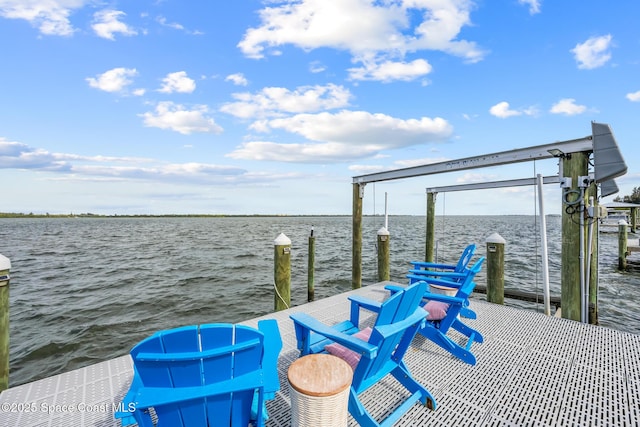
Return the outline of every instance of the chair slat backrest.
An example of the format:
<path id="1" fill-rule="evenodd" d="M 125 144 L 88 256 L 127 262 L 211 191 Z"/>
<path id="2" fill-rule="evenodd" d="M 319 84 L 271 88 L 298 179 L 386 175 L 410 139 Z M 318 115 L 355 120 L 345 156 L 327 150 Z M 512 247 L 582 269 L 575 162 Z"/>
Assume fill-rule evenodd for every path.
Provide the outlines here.
<path id="1" fill-rule="evenodd" d="M 412 331 L 410 339 L 402 341 L 407 329 L 382 328 L 396 324 L 406 319 L 418 310 L 422 297 L 426 290 L 426 283 L 420 282 L 409 286 L 403 290 L 390 296 L 387 300 L 383 302 L 368 342 L 377 347 L 377 354 L 375 358 L 367 363 L 364 357 L 355 369 L 353 382 L 356 389 L 361 387 L 366 388 L 367 384 L 383 377 L 401 362 L 402 358 L 416 331 L 417 327 Z M 386 337 L 380 332 L 385 329 Z"/>
<path id="2" fill-rule="evenodd" d="M 167 389 L 178 389 L 184 387 L 201 387 L 232 379 L 262 369 L 264 335 L 257 330 L 245 326 L 228 324 L 212 324 L 200 326 L 190 326 L 157 333 L 135 346 L 131 353 L 137 371 L 144 387 L 159 387 Z M 244 390 L 210 395 L 205 397 L 154 406 L 158 419 L 158 427 L 177 427 L 218 425 L 223 426 L 246 426 L 250 423 L 252 405 L 255 388 Z M 256 383 L 255 387 L 260 387 L 261 383 Z"/>
<path id="3" fill-rule="evenodd" d="M 168 387 L 175 388 L 201 385 L 199 380 L 201 368 L 199 360 L 188 360 L 176 362 L 152 360 L 152 357 L 146 357 L 154 353 L 195 352 L 199 351 L 197 326 L 188 326 L 170 331 L 162 331 L 155 334 L 135 347 L 132 352 L 136 367 L 145 387 Z M 168 405 L 155 408 L 159 420 L 158 427 L 165 426 L 185 426 L 184 419 L 206 422 L 206 416 L 202 404 L 198 402 L 187 402 L 180 405 Z M 137 358 L 138 354 L 146 355 L 141 359 Z"/>
<path id="4" fill-rule="evenodd" d="M 466 269 L 470 262 L 475 252 L 476 248 L 476 244 L 469 244 L 464 250 L 454 270 L 456 272 L 462 272 Z"/>
<path id="5" fill-rule="evenodd" d="M 263 349 L 263 336 L 252 329 L 237 324 L 232 330 L 226 325 L 215 324 L 211 325 L 203 325 L 200 330 L 202 347 L 203 351 L 210 350 L 226 345 L 238 345 L 259 338 L 259 345 L 255 345 L 215 357 L 203 359 L 203 384 L 207 385 L 238 377 L 245 374 L 260 369 Z M 249 421 L 254 390 L 244 390 L 231 393 L 210 396 L 206 398 L 207 413 L 210 420 L 215 420 L 222 425 L 247 425 Z"/>
<path id="6" fill-rule="evenodd" d="M 461 298 L 467 300 L 473 291 L 476 285 L 474 278 L 481 269 L 482 265 L 485 260 L 485 257 L 481 257 L 476 262 L 467 272 L 455 295 L 457 298 Z M 441 320 L 441 324 L 440 328 L 446 331 L 457 317 L 462 308 L 462 305 L 456 305 L 452 304 L 447 311 L 447 314 L 445 318 Z"/>

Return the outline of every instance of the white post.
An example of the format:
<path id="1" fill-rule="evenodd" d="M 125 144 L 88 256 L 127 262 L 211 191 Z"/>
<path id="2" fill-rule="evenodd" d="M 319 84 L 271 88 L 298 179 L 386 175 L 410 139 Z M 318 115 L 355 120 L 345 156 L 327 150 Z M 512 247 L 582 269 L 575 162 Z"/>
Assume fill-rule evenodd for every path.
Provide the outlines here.
<path id="1" fill-rule="evenodd" d="M 388 215 L 387 210 L 388 206 L 387 197 L 387 192 L 385 192 L 385 219 L 384 228 L 388 230 Z"/>
<path id="2" fill-rule="evenodd" d="M 537 174 L 538 198 L 541 223 L 541 227 L 540 232 L 541 236 L 542 256 L 543 289 L 544 301 L 544 314 L 550 316 L 550 302 L 549 279 L 548 252 L 546 221 L 544 206 L 543 189 L 543 179 L 541 174 Z"/>

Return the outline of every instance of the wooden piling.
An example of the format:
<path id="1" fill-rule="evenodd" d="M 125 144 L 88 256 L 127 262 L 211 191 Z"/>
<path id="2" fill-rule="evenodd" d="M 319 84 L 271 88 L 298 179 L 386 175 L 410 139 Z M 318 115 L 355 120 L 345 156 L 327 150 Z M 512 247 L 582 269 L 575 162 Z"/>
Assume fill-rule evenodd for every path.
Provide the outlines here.
<path id="1" fill-rule="evenodd" d="M 9 343 L 10 339 L 9 330 L 9 292 L 10 272 L 11 264 L 8 258 L 0 254 L 0 392 L 8 389 L 9 383 Z"/>
<path id="2" fill-rule="evenodd" d="M 435 246 L 435 205 L 436 197 L 437 193 L 427 191 L 426 225 L 425 248 L 425 262 L 435 262 L 434 248 Z"/>
<path id="3" fill-rule="evenodd" d="M 384 226 L 377 231 L 377 239 L 378 249 L 377 253 L 378 275 L 378 281 L 390 281 L 390 233 Z"/>
<path id="4" fill-rule="evenodd" d="M 627 229 L 628 225 L 625 220 L 621 220 L 618 224 L 618 270 L 626 270 L 627 266 L 628 244 L 628 238 Z"/>
<path id="5" fill-rule="evenodd" d="M 561 280 L 562 318 L 578 321 L 582 321 L 582 304 L 581 295 L 582 291 L 581 276 L 581 262 L 580 233 L 587 233 L 580 225 L 580 215 L 584 215 L 580 210 L 580 199 L 581 195 L 578 180 L 579 176 L 588 176 L 589 152 L 576 152 L 564 155 L 560 160 L 562 164 L 563 176 L 571 180 L 571 185 L 563 189 L 562 227 L 561 260 Z"/>
<path id="6" fill-rule="evenodd" d="M 290 288 L 291 282 L 291 240 L 282 233 L 274 240 L 274 283 L 275 287 L 274 304 L 274 310 L 279 311 L 290 308 L 291 292 Z"/>
<path id="7" fill-rule="evenodd" d="M 504 304 L 504 258 L 506 241 L 498 233 L 494 233 L 486 239 L 487 267 L 487 301 L 498 304 Z"/>
<path id="8" fill-rule="evenodd" d="M 315 239 L 313 226 L 312 226 L 309 237 L 308 242 L 308 302 L 314 301 L 314 284 L 315 262 Z"/>
<path id="9" fill-rule="evenodd" d="M 360 288 L 362 284 L 362 201 L 364 189 L 364 184 L 354 183 L 353 186 L 352 224 L 352 288 L 355 289 Z"/>

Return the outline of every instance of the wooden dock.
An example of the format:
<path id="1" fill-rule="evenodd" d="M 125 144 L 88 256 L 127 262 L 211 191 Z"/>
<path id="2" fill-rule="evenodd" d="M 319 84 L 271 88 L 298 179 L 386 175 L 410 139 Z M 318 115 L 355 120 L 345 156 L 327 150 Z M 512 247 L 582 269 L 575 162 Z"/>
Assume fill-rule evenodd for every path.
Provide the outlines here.
<path id="1" fill-rule="evenodd" d="M 545 316 L 540 313 L 472 300 L 471 305 L 478 315 L 478 320 L 464 320 L 484 335 L 486 342 L 471 347 L 479 362 L 474 366 L 466 365 L 418 335 L 405 359 L 414 376 L 434 394 L 438 406 L 435 412 L 417 404 L 406 413 L 396 426 L 610 426 L 640 425 L 640 336 L 559 318 Z M 121 425 L 113 417 L 113 410 L 128 389 L 132 374 L 130 357 L 125 356 L 9 389 L 0 394 L 0 427 L 83 426 L 108 427 Z M 291 312 L 303 311 L 329 324 L 348 317 L 347 294 L 356 293 L 381 301 L 388 296 L 383 282 L 266 316 L 278 320 L 284 346 L 279 359 L 281 390 L 268 405 L 270 417 L 266 426 L 290 427 L 290 406 L 286 373 L 288 367 L 298 356 L 292 322 L 288 317 Z M 390 380 L 383 380 L 364 394 L 365 405 L 378 417 L 397 404 L 399 388 Z M 256 326 L 259 319 L 251 319 L 243 324 Z M 351 418 L 349 426 L 357 424 Z"/>

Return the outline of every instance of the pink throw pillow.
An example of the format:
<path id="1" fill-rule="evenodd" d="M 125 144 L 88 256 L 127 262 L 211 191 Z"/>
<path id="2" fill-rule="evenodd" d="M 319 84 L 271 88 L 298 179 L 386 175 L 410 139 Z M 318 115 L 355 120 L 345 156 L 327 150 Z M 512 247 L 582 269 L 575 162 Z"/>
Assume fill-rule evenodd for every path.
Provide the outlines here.
<path id="1" fill-rule="evenodd" d="M 325 350 L 331 354 L 335 356 L 339 357 L 344 360 L 355 370 L 360 360 L 361 355 L 350 349 L 340 344 L 336 343 L 333 343 L 325 346 Z M 372 332 L 372 328 L 368 327 L 364 329 L 352 335 L 352 336 L 357 338 L 363 341 L 368 342 L 369 339 Z"/>
<path id="2" fill-rule="evenodd" d="M 449 307 L 449 304 L 443 302 L 431 300 L 423 307 L 428 313 L 427 320 L 442 320 L 446 315 L 447 311 Z"/>

